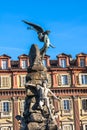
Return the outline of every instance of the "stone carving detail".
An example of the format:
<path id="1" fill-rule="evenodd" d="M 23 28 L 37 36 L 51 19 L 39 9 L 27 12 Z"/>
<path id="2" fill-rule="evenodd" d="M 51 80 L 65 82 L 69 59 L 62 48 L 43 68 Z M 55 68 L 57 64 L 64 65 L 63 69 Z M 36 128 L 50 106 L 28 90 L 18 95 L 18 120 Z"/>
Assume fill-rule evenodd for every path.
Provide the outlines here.
<path id="1" fill-rule="evenodd" d="M 19 116 L 21 115 L 16 116 L 16 119 L 21 121 L 21 126 L 20 130 L 58 130 L 57 124 L 55 120 L 56 115 L 58 118 L 58 113 L 55 113 L 55 110 L 53 105 L 51 101 L 53 98 L 57 100 L 59 99 L 52 93 L 52 92 L 48 87 L 47 70 L 45 66 L 43 64 L 42 59 L 42 55 L 39 50 L 37 45 L 33 44 L 31 47 L 29 55 L 30 65 L 28 68 L 28 73 L 26 77 L 26 83 L 25 87 L 26 91 L 25 105 L 24 108 L 23 117 Z"/>

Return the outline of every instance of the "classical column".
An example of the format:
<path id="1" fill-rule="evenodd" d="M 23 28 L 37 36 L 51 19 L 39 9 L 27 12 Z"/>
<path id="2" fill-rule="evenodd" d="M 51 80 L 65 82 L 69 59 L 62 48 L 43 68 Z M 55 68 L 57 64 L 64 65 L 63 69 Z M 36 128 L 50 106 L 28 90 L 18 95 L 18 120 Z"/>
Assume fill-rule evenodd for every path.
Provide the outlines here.
<path id="1" fill-rule="evenodd" d="M 78 101 L 78 97 L 73 96 L 73 105 L 74 117 L 74 124 L 75 130 L 80 130 L 80 124 L 79 111 Z"/>
<path id="2" fill-rule="evenodd" d="M 15 117 L 18 115 L 18 99 L 14 97 L 13 98 L 13 130 L 19 130 L 19 126 L 18 122 Z"/>

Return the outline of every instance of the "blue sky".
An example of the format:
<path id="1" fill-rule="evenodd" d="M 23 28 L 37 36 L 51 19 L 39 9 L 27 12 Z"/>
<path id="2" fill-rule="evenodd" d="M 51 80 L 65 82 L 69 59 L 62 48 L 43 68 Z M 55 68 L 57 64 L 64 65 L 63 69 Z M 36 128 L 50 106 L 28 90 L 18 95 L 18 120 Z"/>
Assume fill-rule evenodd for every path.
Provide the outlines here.
<path id="1" fill-rule="evenodd" d="M 38 24 L 44 28 L 46 30 L 50 30 L 51 32 L 49 36 L 51 43 L 57 48 L 49 48 L 47 52 L 47 54 L 51 56 L 51 59 L 56 59 L 56 56 L 61 53 L 71 54 L 74 59 L 75 55 L 81 52 L 87 53 L 87 0 L 43 0 L 45 1 L 37 0 L 1 0 L 0 3 L 0 55 L 4 54 L 4 53 L 12 57 L 13 60 L 16 60 L 19 55 L 24 54 L 28 54 L 29 52 L 30 47 L 32 43 L 38 44 L 39 48 L 43 47 L 43 43 L 38 40 L 36 32 L 29 30 L 25 29 L 28 27 L 20 20 L 27 20 L 36 24 Z"/>

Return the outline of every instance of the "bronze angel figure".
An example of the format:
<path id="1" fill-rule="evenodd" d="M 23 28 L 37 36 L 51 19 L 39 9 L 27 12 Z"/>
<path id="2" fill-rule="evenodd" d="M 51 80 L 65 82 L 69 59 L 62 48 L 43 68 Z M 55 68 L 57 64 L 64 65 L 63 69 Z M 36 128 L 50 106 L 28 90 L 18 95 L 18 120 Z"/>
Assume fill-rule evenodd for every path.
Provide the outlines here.
<path id="1" fill-rule="evenodd" d="M 42 42 L 44 42 L 44 46 L 40 49 L 41 54 L 43 54 L 43 56 L 44 56 L 47 50 L 51 45 L 52 48 L 56 48 L 50 43 L 50 40 L 48 36 L 50 32 L 49 30 L 44 31 L 44 29 L 38 25 L 35 24 L 24 20 L 22 20 L 23 22 L 29 25 L 29 27 L 27 29 L 35 30 L 36 31 L 38 35 L 38 39 Z"/>

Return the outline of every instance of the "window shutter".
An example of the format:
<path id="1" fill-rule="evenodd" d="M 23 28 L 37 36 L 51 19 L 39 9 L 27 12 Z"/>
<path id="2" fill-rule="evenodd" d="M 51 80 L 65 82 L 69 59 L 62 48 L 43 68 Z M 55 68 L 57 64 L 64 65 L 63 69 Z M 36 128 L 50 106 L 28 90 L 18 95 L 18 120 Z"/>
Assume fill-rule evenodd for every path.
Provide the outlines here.
<path id="1" fill-rule="evenodd" d="M 20 86 L 23 87 L 23 78 L 24 77 L 20 76 Z"/>
<path id="2" fill-rule="evenodd" d="M 61 110 L 64 110 L 64 101 L 62 99 L 61 104 Z"/>
<path id="3" fill-rule="evenodd" d="M 0 77 L 0 89 L 1 87 L 1 75 Z"/>
<path id="4" fill-rule="evenodd" d="M 72 102 L 73 101 L 69 100 L 69 105 L 70 111 L 72 108 Z"/>
<path id="5" fill-rule="evenodd" d="M 71 77 L 72 76 L 68 75 L 68 84 L 71 85 Z"/>
<path id="6" fill-rule="evenodd" d="M 79 81 L 80 86 L 82 83 L 81 75 L 80 74 L 78 75 Z"/>
<path id="7" fill-rule="evenodd" d="M 4 111 L 3 110 L 2 102 L 0 100 L 0 112 Z"/>
<path id="8" fill-rule="evenodd" d="M 58 79 L 59 85 L 60 87 L 62 83 L 61 80 L 61 75 L 58 75 Z"/>
<path id="9" fill-rule="evenodd" d="M 11 76 L 9 76 L 9 87 L 11 87 Z"/>
<path id="10" fill-rule="evenodd" d="M 22 77 L 20 75 L 20 87 L 22 87 Z"/>
<path id="11" fill-rule="evenodd" d="M 13 111 L 12 110 L 12 102 L 10 100 L 9 105 L 9 112 Z"/>
<path id="12" fill-rule="evenodd" d="M 20 76 L 20 86 L 23 87 L 25 86 L 26 80 L 26 76 Z"/>

